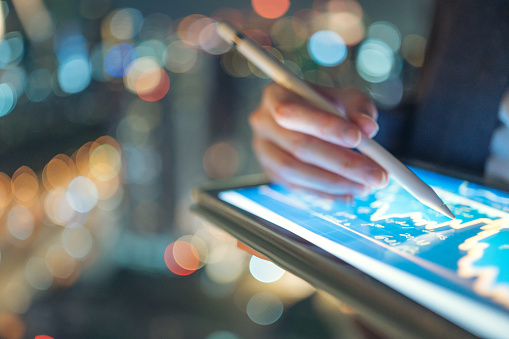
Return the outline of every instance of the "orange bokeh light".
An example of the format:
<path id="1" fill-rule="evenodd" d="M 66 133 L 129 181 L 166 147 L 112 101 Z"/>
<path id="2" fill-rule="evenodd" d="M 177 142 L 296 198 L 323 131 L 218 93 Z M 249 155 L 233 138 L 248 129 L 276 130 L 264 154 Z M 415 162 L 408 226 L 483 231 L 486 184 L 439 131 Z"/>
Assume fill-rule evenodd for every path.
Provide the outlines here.
<path id="1" fill-rule="evenodd" d="M 73 158 L 76 164 L 76 166 L 78 170 L 81 175 L 86 176 L 89 174 L 90 170 L 89 165 L 89 161 L 90 151 L 93 144 L 93 142 L 87 142 L 77 151 L 73 154 Z"/>
<path id="2" fill-rule="evenodd" d="M 10 178 L 5 174 L 0 172 L 0 209 L 7 207 L 10 203 L 12 199 L 12 187 Z"/>
<path id="3" fill-rule="evenodd" d="M 288 10 L 290 6 L 290 0 L 252 0 L 252 6 L 256 13 L 262 17 L 270 19 L 274 19 L 280 17 L 285 14 Z"/>
<path id="4" fill-rule="evenodd" d="M 22 166 L 13 174 L 12 179 L 12 183 L 13 193 L 15 198 L 18 203 L 23 204 L 29 203 L 33 201 L 37 196 L 39 188 L 38 178 L 37 177 L 33 170 L 26 166 Z"/>
<path id="5" fill-rule="evenodd" d="M 178 275 L 184 276 L 189 275 L 195 272 L 199 265 L 199 255 L 196 249 L 193 245 L 184 241 L 175 241 L 168 246 L 165 251 L 164 256 L 165 263 L 169 270 Z M 180 263 L 181 263 L 188 268 L 183 268 Z M 176 260 L 178 257 L 178 261 Z"/>
<path id="6" fill-rule="evenodd" d="M 170 85 L 170 80 L 168 74 L 162 69 L 157 68 L 153 68 L 145 71 L 141 74 L 136 83 L 136 89 L 138 96 L 142 99 L 146 101 L 152 102 L 157 101 L 163 98 L 168 92 Z"/>
<path id="7" fill-rule="evenodd" d="M 43 171 L 42 178 L 43 183 L 46 189 L 50 190 L 57 187 L 64 187 L 68 185 L 76 174 L 76 168 L 74 163 L 71 158 L 63 154 L 59 154 L 52 159 L 45 167 Z"/>
<path id="8" fill-rule="evenodd" d="M 179 266 L 187 270 L 194 270 L 198 269 L 200 263 L 199 260 L 199 254 L 196 248 L 190 243 L 186 241 L 179 240 L 174 242 L 173 253 L 175 261 Z"/>
<path id="9" fill-rule="evenodd" d="M 177 33 L 180 39 L 189 45 L 193 45 L 193 41 L 189 40 L 190 36 L 192 39 L 193 35 L 194 34 L 189 34 L 190 29 L 193 24 L 198 20 L 207 18 L 206 16 L 199 14 L 192 14 L 182 19 L 179 23 L 177 29 Z"/>

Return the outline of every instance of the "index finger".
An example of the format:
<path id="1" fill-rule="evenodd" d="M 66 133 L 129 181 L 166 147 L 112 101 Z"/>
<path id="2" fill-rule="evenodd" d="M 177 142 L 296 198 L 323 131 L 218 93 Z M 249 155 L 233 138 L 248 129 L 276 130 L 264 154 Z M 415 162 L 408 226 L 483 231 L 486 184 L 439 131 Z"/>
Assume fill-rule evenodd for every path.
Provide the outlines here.
<path id="1" fill-rule="evenodd" d="M 274 83 L 266 87 L 263 100 L 264 104 L 278 125 L 287 129 L 307 134 L 340 146 L 353 148 L 357 146 L 361 140 L 361 131 L 356 124 L 343 118 L 321 110 L 313 106 L 296 94 Z"/>

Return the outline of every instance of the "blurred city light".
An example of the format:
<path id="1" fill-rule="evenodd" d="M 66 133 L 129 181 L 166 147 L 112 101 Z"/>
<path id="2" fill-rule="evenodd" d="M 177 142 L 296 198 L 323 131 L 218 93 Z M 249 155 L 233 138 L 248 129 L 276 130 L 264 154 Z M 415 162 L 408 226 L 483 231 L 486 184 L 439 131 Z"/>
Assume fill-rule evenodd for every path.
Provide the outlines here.
<path id="1" fill-rule="evenodd" d="M 406 89 L 405 74 L 411 67 L 422 67 L 427 39 L 419 34 L 406 34 L 395 22 L 373 21 L 357 0 L 312 1 L 304 8 L 287 0 L 252 0 L 244 9 L 223 7 L 207 15 L 193 14 L 177 17 L 161 13 L 146 14 L 141 8 L 113 8 L 116 3 L 106 0 L 81 0 L 73 8 L 79 18 L 64 18 L 70 7 L 57 8 L 42 0 L 0 1 L 0 118 L 6 122 L 19 117 L 11 128 L 3 127 L 0 136 L 5 145 L 21 145 L 27 140 L 34 145 L 42 130 L 50 130 L 56 144 L 62 139 L 87 138 L 105 127 L 117 138 L 104 137 L 85 143 L 82 147 L 63 149 L 66 154 L 50 155 L 36 171 L 24 165 L 8 175 L 0 172 L 0 230 L 1 268 L 5 278 L 0 283 L 0 337 L 4 337 L 6 323 L 11 329 L 5 337 L 22 338 L 26 329 L 20 315 L 27 311 L 36 294 L 56 286 L 68 286 L 74 283 L 84 268 L 97 257 L 96 251 L 103 247 L 115 249 L 107 253 L 129 267 L 139 266 L 159 270 L 182 279 L 196 272 L 202 292 L 210 298 L 235 297 L 240 309 L 257 325 L 270 325 L 279 320 L 285 307 L 316 293 L 313 287 L 272 263 L 241 251 L 231 236 L 189 216 L 189 200 L 185 200 L 179 208 L 188 212 L 176 220 L 167 219 L 168 201 L 181 200 L 177 187 L 168 187 L 168 177 L 180 170 L 173 144 L 163 147 L 168 140 L 175 141 L 185 118 L 177 108 L 183 92 L 188 91 L 194 105 L 198 84 L 189 79 L 198 75 L 201 82 L 221 80 L 240 92 L 252 83 L 266 84 L 266 76 L 216 34 L 217 21 L 226 18 L 306 81 L 325 87 L 358 86 L 366 90 L 381 108 L 393 108 L 401 103 Z M 237 136 L 227 135 L 214 139 L 204 132 L 205 146 L 196 153 L 202 164 L 198 169 L 201 175 L 216 179 L 227 178 L 241 173 L 252 164 Z M 232 332 L 214 331 L 207 338 L 237 338 Z M 20 271 L 10 270 L 12 257 L 18 258 Z M 230 77 L 252 79 L 227 79 L 216 71 L 216 67 Z M 197 114 L 204 110 L 191 105 Z M 52 338 L 39 334 L 38 339 Z M 164 232 L 159 229 L 163 220 Z"/>
<path id="2" fill-rule="evenodd" d="M 308 44 L 308 50 L 314 61 L 323 66 L 334 66 L 339 65 L 343 61 L 344 61 L 347 55 L 347 49 L 344 40 L 336 33 L 329 31 L 319 31 L 312 35 Z"/>
<path id="3" fill-rule="evenodd" d="M 268 283 L 274 282 L 280 279 L 284 275 L 285 271 L 273 263 L 267 260 L 262 259 L 256 256 L 252 256 L 250 260 L 249 267 L 250 271 L 254 278 L 261 282 Z"/>
<path id="4" fill-rule="evenodd" d="M 284 307 L 281 301 L 275 294 L 268 292 L 261 292 L 254 295 L 249 301 L 246 308 L 246 312 L 250 319 L 254 322 L 260 325 L 268 325 L 272 324 L 278 320 L 281 316 L 283 312 Z"/>
<path id="5" fill-rule="evenodd" d="M 392 49 L 383 41 L 375 39 L 368 39 L 361 44 L 357 57 L 357 69 L 361 77 L 367 81 L 375 83 L 384 81 L 389 78 L 394 64 L 394 57 Z"/>
<path id="6" fill-rule="evenodd" d="M 270 19 L 274 19 L 280 17 L 285 14 L 288 10 L 290 6 L 290 0 L 251 0 L 252 5 L 255 12 L 262 17 Z"/>

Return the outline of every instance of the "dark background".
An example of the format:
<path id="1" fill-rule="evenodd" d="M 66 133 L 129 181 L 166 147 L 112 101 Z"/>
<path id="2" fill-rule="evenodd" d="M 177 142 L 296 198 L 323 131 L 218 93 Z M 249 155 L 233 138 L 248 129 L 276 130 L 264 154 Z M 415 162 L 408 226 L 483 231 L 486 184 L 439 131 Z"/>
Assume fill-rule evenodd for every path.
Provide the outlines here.
<path id="1" fill-rule="evenodd" d="M 268 284 L 257 281 L 249 272 L 249 254 L 235 248 L 235 242 L 211 226 L 198 219 L 189 212 L 191 187 L 205 180 L 259 172 L 260 168 L 250 147 L 249 114 L 256 106 L 267 80 L 256 76 L 236 77 L 226 72 L 219 55 L 211 55 L 197 48 L 197 61 L 190 70 L 180 73 L 165 69 L 170 79 L 170 90 L 161 100 L 147 103 L 126 88 L 121 78 L 92 76 L 89 84 L 76 93 L 66 93 L 59 88 L 58 71 L 62 61 L 57 58 L 59 37 L 74 32 L 83 36 L 88 54 L 105 41 L 104 26 L 116 9 L 135 8 L 145 19 L 156 13 L 167 15 L 168 23 L 160 20 L 156 30 L 165 46 L 179 39 L 178 28 L 183 19 L 194 14 L 211 15 L 221 7 L 240 10 L 252 28 L 267 29 L 276 19 L 262 19 L 254 13 L 250 1 L 120 1 L 64 1 L 48 0 L 42 2 L 50 15 L 55 30 L 43 41 L 33 41 L 12 3 L 3 1 L 2 6 L 9 9 L 5 21 L 5 33 L 20 32 L 25 50 L 21 59 L 0 71 L 0 77 L 15 67 L 25 73 L 18 80 L 25 86 L 25 93 L 19 93 L 13 110 L 0 118 L 0 171 L 13 178 L 22 165 L 31 168 L 39 179 L 40 201 L 28 208 L 32 211 L 44 209 L 45 190 L 42 182 L 43 170 L 56 154 L 72 155 L 85 144 L 105 135 L 115 138 L 122 150 L 122 161 L 120 199 L 116 208 L 94 208 L 85 223 L 93 238 L 92 250 L 85 257 L 75 260 L 75 270 L 68 278 L 55 278 L 44 289 L 30 282 L 27 265 L 32 257 L 43 258 L 52 244 L 60 244 L 63 226 L 54 224 L 40 211 L 32 237 L 22 240 L 13 238 L 9 226 L 9 213 L 19 201 L 14 200 L 3 209 L 1 218 L 0 267 L 0 338 L 31 338 L 42 334 L 57 338 L 346 338 L 376 336 L 349 307 L 321 292 L 317 292 L 295 277 Z M 427 39 L 431 25 L 433 1 L 380 1 L 361 0 L 364 28 L 377 21 L 388 21 L 397 27 L 402 38 L 412 33 Z M 178 276 L 165 266 L 164 255 L 166 247 L 181 236 L 198 236 L 208 249 L 200 258 L 205 266 L 187 276 Z M 272 292 L 284 305 L 284 312 L 271 325 L 258 325 L 246 313 L 247 300 L 259 292 Z M 403 99 L 388 107 L 379 107 L 389 112 L 384 123 L 391 124 L 391 112 L 411 102 L 420 69 L 406 61 L 398 51 L 401 71 L 395 75 L 403 85 Z M 51 91 L 41 100 L 33 100 L 26 94 L 31 73 L 39 69 L 49 70 Z M 330 68 L 317 66 L 302 47 L 284 53 L 302 58 L 302 70 L 318 70 L 331 74 L 333 85 L 338 86 L 343 80 L 336 77 L 342 66 Z M 313 8 L 313 1 L 293 0 L 286 16 L 290 17 L 299 10 Z M 371 85 L 353 74 L 345 85 L 357 85 L 369 91 Z M 123 42 L 137 46 L 145 40 L 139 34 Z M 358 44 L 349 48 L 349 61 L 353 59 L 358 48 Z M 381 132 L 381 138 L 390 145 L 390 136 Z M 285 290 L 294 288 L 296 292 L 290 295 Z M 85 16 L 83 6 L 89 9 Z"/>

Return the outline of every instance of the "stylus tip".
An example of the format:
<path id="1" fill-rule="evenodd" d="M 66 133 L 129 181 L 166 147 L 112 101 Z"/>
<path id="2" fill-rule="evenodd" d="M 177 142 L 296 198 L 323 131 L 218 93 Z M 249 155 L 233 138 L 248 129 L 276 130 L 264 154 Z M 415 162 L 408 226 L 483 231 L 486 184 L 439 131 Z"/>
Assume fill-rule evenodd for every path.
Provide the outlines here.
<path id="1" fill-rule="evenodd" d="M 444 204 L 439 208 L 439 212 L 440 212 L 446 216 L 452 219 L 456 219 L 455 215 L 451 212 L 449 208 Z"/>

